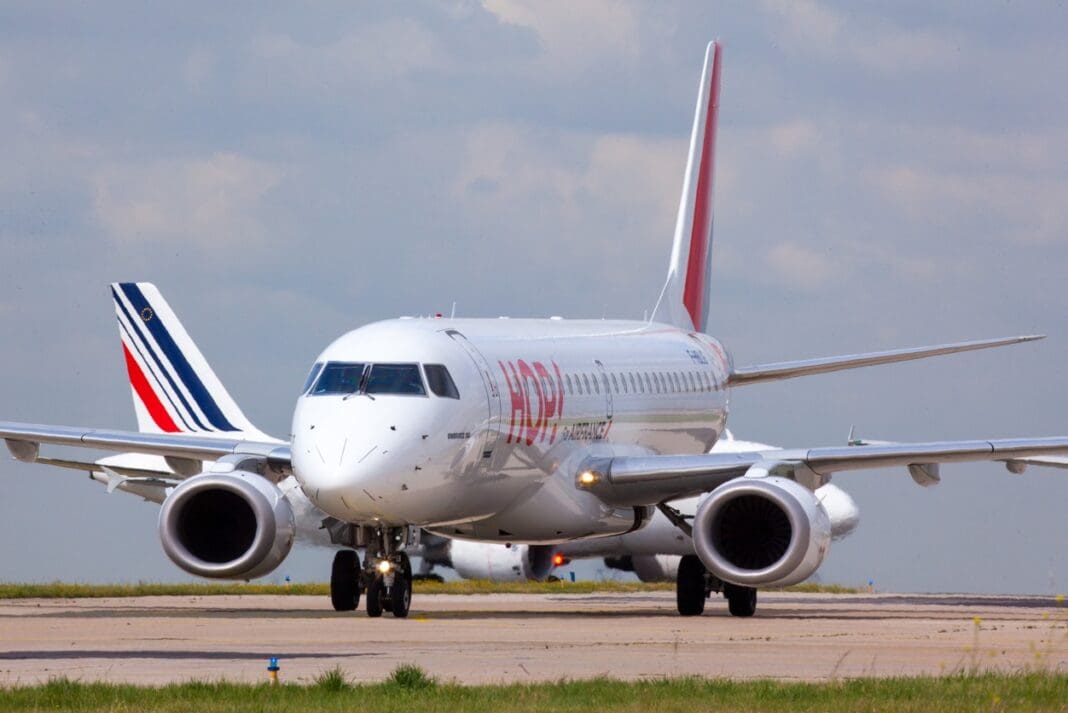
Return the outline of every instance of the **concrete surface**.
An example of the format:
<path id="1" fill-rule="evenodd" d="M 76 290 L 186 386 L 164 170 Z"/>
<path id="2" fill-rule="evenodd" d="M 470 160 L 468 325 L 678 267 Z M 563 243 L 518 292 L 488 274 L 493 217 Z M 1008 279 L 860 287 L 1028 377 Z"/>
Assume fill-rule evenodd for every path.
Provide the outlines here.
<path id="1" fill-rule="evenodd" d="M 1053 670 L 1068 671 L 1068 606 L 1051 598 L 954 595 L 838 595 L 762 594 L 757 616 L 747 620 L 728 617 L 724 600 L 713 597 L 703 617 L 681 618 L 675 613 L 673 593 L 581 595 L 416 595 L 410 619 L 369 619 L 363 612 L 335 613 L 324 597 L 258 596 L 0 601 L 0 684 L 33 683 L 61 674 L 78 679 L 146 684 L 195 679 L 266 680 L 266 658 L 279 656 L 282 680 L 307 682 L 323 671 L 339 665 L 354 681 L 379 681 L 400 663 L 415 663 L 439 678 L 467 683 L 549 680 L 607 675 L 629 679 L 683 675 L 814 680 L 856 676 L 935 675 L 982 667 L 1011 671 L 1037 666 Z"/>

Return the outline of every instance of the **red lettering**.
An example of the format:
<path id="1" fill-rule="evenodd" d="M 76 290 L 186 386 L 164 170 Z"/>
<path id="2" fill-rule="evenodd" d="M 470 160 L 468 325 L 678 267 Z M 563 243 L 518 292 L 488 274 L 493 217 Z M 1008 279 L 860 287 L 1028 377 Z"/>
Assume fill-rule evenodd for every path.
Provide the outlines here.
<path id="1" fill-rule="evenodd" d="M 540 362 L 534 362 L 534 368 L 539 378 L 539 383 L 542 388 L 543 405 L 541 423 L 540 438 L 543 442 L 548 434 L 548 425 L 551 420 L 554 424 L 553 437 L 549 439 L 550 445 L 555 435 L 555 420 L 557 416 L 558 402 L 555 386 L 552 377 L 546 367 Z"/>
<path id="2" fill-rule="evenodd" d="M 563 418 L 564 404 L 564 381 L 559 367 L 554 360 L 553 365 L 556 377 L 557 396 L 556 399 L 556 419 L 553 425 L 552 432 L 550 439 L 550 445 L 554 442 L 557 433 L 557 429 Z"/>
<path id="3" fill-rule="evenodd" d="M 520 440 L 521 432 L 516 434 L 517 416 L 519 425 L 525 421 L 526 404 L 525 395 L 518 375 L 516 375 L 514 386 L 504 363 L 498 361 L 499 365 L 505 378 L 510 397 L 510 427 L 506 443 Z M 515 374 L 515 367 L 509 362 L 509 366 Z"/>
<path id="4" fill-rule="evenodd" d="M 545 398 L 539 381 L 533 368 L 523 360 L 518 360 L 518 366 L 520 377 L 520 387 L 526 398 L 526 412 L 524 421 L 526 437 L 526 445 L 531 446 L 543 431 L 545 420 Z M 531 395 L 537 396 L 538 411 L 535 419 L 531 405 Z M 532 393 L 529 386 L 532 382 L 534 391 Z"/>

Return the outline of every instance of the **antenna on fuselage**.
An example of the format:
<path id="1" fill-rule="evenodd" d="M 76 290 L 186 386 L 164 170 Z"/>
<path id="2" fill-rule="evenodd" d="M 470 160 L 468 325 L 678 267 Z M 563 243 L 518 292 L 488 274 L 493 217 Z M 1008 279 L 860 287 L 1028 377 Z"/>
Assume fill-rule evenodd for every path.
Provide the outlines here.
<path id="1" fill-rule="evenodd" d="M 452 308 L 450 314 L 450 319 L 454 319 L 456 314 L 456 308 L 457 304 L 455 300 L 454 300 L 452 304 Z"/>

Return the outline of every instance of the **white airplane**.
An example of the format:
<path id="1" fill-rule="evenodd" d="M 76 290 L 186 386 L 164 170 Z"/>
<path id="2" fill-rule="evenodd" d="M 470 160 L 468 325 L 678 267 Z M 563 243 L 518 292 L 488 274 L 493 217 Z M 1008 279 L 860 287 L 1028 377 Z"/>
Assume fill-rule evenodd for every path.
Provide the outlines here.
<path id="1" fill-rule="evenodd" d="M 803 581 L 819 568 L 831 540 L 831 519 L 814 492 L 839 471 L 904 465 L 919 484 L 937 482 L 939 463 L 996 460 L 1018 469 L 1029 458 L 1068 455 L 1068 437 L 873 445 L 709 454 L 726 427 L 731 387 L 1030 341 L 1039 337 L 1020 337 L 739 367 L 720 342 L 705 333 L 712 224 L 713 165 L 720 82 L 720 48 L 713 42 L 706 51 L 668 276 L 649 320 L 401 319 L 373 323 L 341 336 L 318 357 L 295 407 L 289 441 L 268 437 L 251 424 L 224 389 L 157 290 L 147 283 L 115 283 L 113 291 L 141 432 L 0 422 L 0 434 L 17 460 L 41 462 L 41 444 L 155 456 L 152 467 L 115 463 L 105 471 L 114 487 L 161 499 L 159 532 L 165 552 L 183 570 L 203 577 L 247 579 L 264 575 L 282 563 L 295 538 L 296 516 L 283 488 L 300 489 L 310 505 L 330 515 L 330 538 L 341 547 L 332 571 L 332 601 L 338 609 L 355 609 L 364 594 L 369 615 L 407 616 L 411 596 L 411 567 L 405 549 L 416 545 L 420 530 L 476 541 L 551 545 L 641 530 L 657 509 L 693 540 L 695 554 L 682 557 L 677 580 L 679 613 L 700 614 L 711 591 L 723 591 L 735 615 L 754 613 L 757 588 Z M 691 522 L 666 503 L 695 495 L 703 498 Z M 361 564 L 354 549 L 368 553 Z"/>

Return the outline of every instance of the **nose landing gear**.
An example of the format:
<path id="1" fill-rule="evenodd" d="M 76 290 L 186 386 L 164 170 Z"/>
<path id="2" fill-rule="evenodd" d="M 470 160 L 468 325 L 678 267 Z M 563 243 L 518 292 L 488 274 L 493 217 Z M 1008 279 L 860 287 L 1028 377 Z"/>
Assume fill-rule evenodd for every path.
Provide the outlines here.
<path id="1" fill-rule="evenodd" d="M 418 544 L 418 528 L 396 527 L 385 528 L 353 525 L 336 521 L 330 525 L 332 542 L 351 548 L 366 548 L 366 556 L 362 565 L 355 549 L 345 549 L 336 553 L 333 563 L 330 584 L 330 595 L 333 608 L 338 611 L 353 611 L 359 607 L 361 594 L 365 594 L 368 617 L 379 617 L 387 611 L 399 618 L 407 617 L 410 609 L 413 578 L 411 564 L 405 548 Z"/>
<path id="2" fill-rule="evenodd" d="M 367 573 L 371 578 L 367 591 L 367 614 L 371 617 L 380 617 L 384 611 L 389 611 L 397 618 L 407 618 L 410 608 L 412 585 L 412 572 L 409 557 L 402 551 L 387 559 L 380 559 L 373 567 L 373 572 Z"/>

